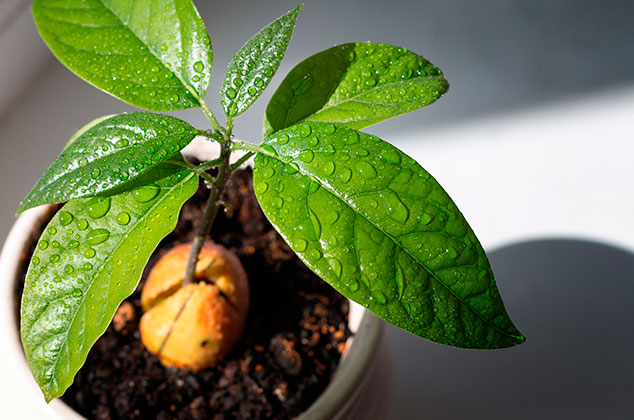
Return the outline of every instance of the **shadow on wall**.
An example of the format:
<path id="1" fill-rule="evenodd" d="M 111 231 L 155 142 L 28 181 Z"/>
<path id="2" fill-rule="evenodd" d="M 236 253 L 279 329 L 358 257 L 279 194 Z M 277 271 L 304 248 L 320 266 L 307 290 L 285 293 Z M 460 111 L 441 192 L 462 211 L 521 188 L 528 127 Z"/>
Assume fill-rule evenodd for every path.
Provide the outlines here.
<path id="1" fill-rule="evenodd" d="M 634 396 L 634 338 L 632 334 L 632 301 L 634 297 L 634 254 L 597 243 L 568 240 L 545 240 L 515 244 L 489 253 L 502 295 L 514 322 L 527 337 L 527 341 L 519 347 L 498 351 L 468 351 L 443 347 L 424 341 L 394 328 L 389 331 L 394 347 L 396 376 L 407 380 L 397 380 L 391 418 L 406 419 L 461 419 L 474 418 L 501 419 L 630 419 L 632 415 L 631 401 Z"/>

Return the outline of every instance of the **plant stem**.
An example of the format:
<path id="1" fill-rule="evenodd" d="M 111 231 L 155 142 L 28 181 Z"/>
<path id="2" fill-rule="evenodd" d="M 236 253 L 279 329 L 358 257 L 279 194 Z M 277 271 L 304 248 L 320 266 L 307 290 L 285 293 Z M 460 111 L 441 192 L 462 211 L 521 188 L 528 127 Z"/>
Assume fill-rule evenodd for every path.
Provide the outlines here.
<path id="1" fill-rule="evenodd" d="M 214 130 L 220 133 L 225 140 L 228 140 L 229 137 L 225 128 L 220 125 L 211 110 L 204 101 L 201 101 L 200 104 L 201 109 L 206 116 Z"/>
<path id="2" fill-rule="evenodd" d="M 210 195 L 205 207 L 204 213 L 191 247 L 185 276 L 182 283 L 181 287 L 185 287 L 194 280 L 195 270 L 201 250 L 214 222 L 215 218 L 220 207 L 225 188 L 232 172 L 230 163 L 231 149 L 230 141 L 225 141 L 221 146 L 219 173 L 211 188 Z M 168 330 L 159 347 L 157 354 L 159 358 L 179 318 L 183 312 L 192 295 L 191 290 L 186 296 L 174 319 L 172 320 Z"/>
<path id="3" fill-rule="evenodd" d="M 186 273 L 182 285 L 183 287 L 192 282 L 194 278 L 195 270 L 199 255 L 202 248 L 216 217 L 227 182 L 231 174 L 230 158 L 231 152 L 231 147 L 227 142 L 221 145 L 221 152 L 220 157 L 222 161 L 219 167 L 219 172 L 215 182 L 211 190 L 210 195 L 205 207 L 204 213 L 191 247 Z"/>

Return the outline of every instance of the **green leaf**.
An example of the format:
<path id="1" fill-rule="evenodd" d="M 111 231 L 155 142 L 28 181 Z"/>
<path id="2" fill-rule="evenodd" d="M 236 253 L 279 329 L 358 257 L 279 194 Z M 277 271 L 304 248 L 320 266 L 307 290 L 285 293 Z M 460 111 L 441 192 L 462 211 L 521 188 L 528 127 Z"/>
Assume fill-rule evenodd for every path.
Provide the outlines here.
<path id="1" fill-rule="evenodd" d="M 191 142 L 197 134 L 197 130 L 184 121 L 165 115 L 139 112 L 130 114 L 122 114 L 98 123 L 87 130 L 68 145 L 29 193 L 18 209 L 18 213 L 35 206 L 43 204 L 64 202 L 74 198 L 103 194 L 125 184 L 146 173 L 159 164 L 167 160 Z"/>
<path id="2" fill-rule="evenodd" d="M 359 129 L 416 109 L 434 102 L 447 91 L 449 85 L 438 68 L 423 58 L 403 48 L 382 44 L 360 43 L 349 43 L 330 48 L 310 57 L 296 66 L 287 76 L 273 96 L 266 110 L 264 128 L 265 136 L 302 121 L 322 121 L 339 123 L 355 129 Z"/>
<path id="3" fill-rule="evenodd" d="M 232 60 L 226 73 L 222 91 L 222 102 L 225 114 L 230 117 L 234 117 L 245 111 L 263 92 L 269 84 L 277 70 L 284 56 L 290 40 L 297 17 L 303 5 L 299 5 L 261 30 L 246 43 Z"/>
<path id="4" fill-rule="evenodd" d="M 21 338 L 29 366 L 47 401 L 59 396 L 70 386 L 76 373 L 85 361 L 90 348 L 106 329 L 120 303 L 135 290 L 149 257 L 162 238 L 174 229 L 181 206 L 198 188 L 198 177 L 190 171 L 175 172 L 175 167 L 166 164 L 154 171 L 159 175 L 170 175 L 139 189 L 110 197 L 74 200 L 68 203 L 53 217 L 39 241 L 28 269 L 21 308 Z"/>
<path id="5" fill-rule="evenodd" d="M 156 111 L 170 111 L 198 107 L 204 98 L 210 79 L 213 56 L 209 37 L 203 22 L 191 0 L 143 0 L 139 1 L 117 0 L 35 0 L 32 7 L 35 22 L 42 37 L 56 57 L 71 70 L 86 81 L 129 104 Z"/>
<path id="6" fill-rule="evenodd" d="M 264 213 L 301 259 L 314 271 L 344 295 L 366 307 L 390 323 L 422 337 L 448 345 L 471 348 L 499 348 L 521 343 L 524 339 L 508 317 L 499 294 L 486 254 L 458 208 L 434 178 L 412 159 L 396 148 L 376 137 L 344 127 L 323 123 L 304 123 L 279 132 L 267 140 L 255 159 L 254 188 Z"/>

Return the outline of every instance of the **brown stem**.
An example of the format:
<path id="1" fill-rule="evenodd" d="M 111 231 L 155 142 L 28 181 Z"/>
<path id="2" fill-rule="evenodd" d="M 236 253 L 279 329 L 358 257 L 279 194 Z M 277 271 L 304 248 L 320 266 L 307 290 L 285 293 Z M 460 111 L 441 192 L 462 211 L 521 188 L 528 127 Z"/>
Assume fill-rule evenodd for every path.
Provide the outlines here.
<path id="1" fill-rule="evenodd" d="M 221 152 L 220 157 L 222 161 L 219 167 L 219 172 L 216 181 L 213 185 L 211 190 L 210 195 L 205 207 L 204 213 L 191 247 L 185 276 L 182 283 L 182 288 L 189 284 L 194 280 L 196 266 L 198 262 L 199 256 L 205 241 L 212 227 L 218 211 L 220 207 L 225 188 L 232 172 L 230 163 L 231 147 L 229 142 L 221 143 Z M 158 350 L 158 356 L 160 357 L 166 343 L 173 331 L 175 325 L 191 297 L 191 293 L 189 293 L 183 302 L 171 324 Z"/>
<path id="2" fill-rule="evenodd" d="M 189 284 L 193 281 L 196 267 L 201 250 L 212 226 L 216 217 L 227 182 L 231 174 L 230 159 L 231 148 L 229 144 L 225 143 L 221 145 L 221 156 L 222 161 L 217 179 L 212 189 L 204 211 L 204 213 L 191 247 L 188 262 L 186 273 L 182 285 L 183 287 Z"/>

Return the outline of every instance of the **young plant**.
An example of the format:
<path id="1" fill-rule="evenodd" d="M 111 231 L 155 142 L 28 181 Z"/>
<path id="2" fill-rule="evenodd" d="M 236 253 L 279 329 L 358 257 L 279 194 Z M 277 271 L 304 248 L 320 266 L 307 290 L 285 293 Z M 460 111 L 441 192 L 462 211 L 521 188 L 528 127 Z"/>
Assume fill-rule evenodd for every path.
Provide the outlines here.
<path id="1" fill-rule="evenodd" d="M 161 239 L 174 229 L 182 205 L 197 189 L 200 177 L 212 187 L 193 243 L 179 253 L 187 256 L 172 293 L 178 293 L 196 281 L 197 261 L 210 231 L 232 171 L 254 155 L 254 187 L 261 209 L 302 261 L 332 287 L 391 323 L 421 337 L 451 346 L 488 349 L 512 346 L 525 341 L 505 311 L 485 252 L 455 204 L 432 176 L 406 154 L 381 139 L 357 130 L 435 102 L 449 87 L 440 70 L 424 58 L 401 47 L 369 43 L 347 43 L 319 52 L 297 65 L 281 83 L 267 107 L 264 122 L 264 140 L 258 145 L 233 139 L 234 119 L 250 107 L 269 84 L 285 54 L 301 5 L 282 16 L 250 39 L 230 62 L 220 94 L 226 121 L 222 126 L 205 102 L 212 66 L 212 47 L 204 24 L 191 0 L 126 1 L 108 0 L 34 0 L 33 15 L 41 35 L 58 59 L 81 78 L 127 103 L 155 112 L 201 108 L 212 128 L 202 130 L 172 116 L 142 112 L 99 118 L 78 132 L 20 205 L 18 212 L 43 204 L 67 202 L 49 223 L 38 242 L 27 272 L 21 311 L 21 338 L 30 368 L 47 401 L 62 395 L 87 357 L 90 348 L 107 327 L 121 302 L 135 290 L 148 260 Z M 179 152 L 198 135 L 219 144 L 219 157 L 193 166 Z M 187 297 L 165 321 L 174 326 L 188 301 Z M 162 348 L 174 328 L 165 328 L 162 343 L 153 345 Z M 207 171 L 216 168 L 214 178 Z"/>

